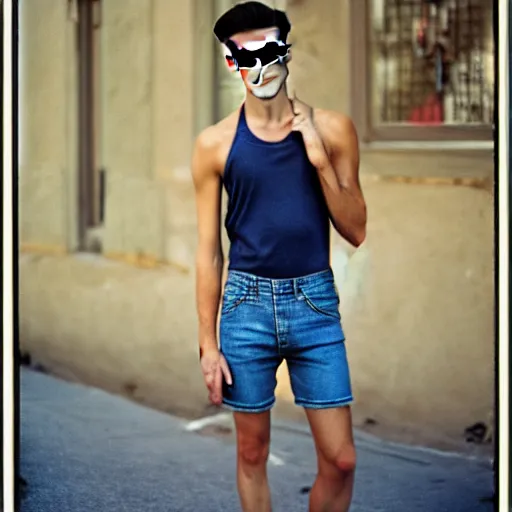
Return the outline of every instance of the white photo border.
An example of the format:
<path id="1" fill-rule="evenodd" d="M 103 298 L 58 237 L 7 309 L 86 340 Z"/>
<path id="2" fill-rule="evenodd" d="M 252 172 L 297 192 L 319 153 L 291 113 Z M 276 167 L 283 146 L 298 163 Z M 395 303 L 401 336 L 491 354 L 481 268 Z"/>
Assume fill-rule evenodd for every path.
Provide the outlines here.
<path id="1" fill-rule="evenodd" d="M 3 511 L 8 512 L 14 511 L 15 509 L 14 440 L 15 431 L 14 404 L 14 319 L 13 315 L 14 309 L 13 248 L 13 157 L 12 153 L 13 145 L 13 82 L 12 63 L 13 17 L 13 0 L 2 0 L 3 20 L 3 199 L 3 339 L 2 347 L 3 351 L 3 448 Z"/>
<path id="2" fill-rule="evenodd" d="M 497 173 L 498 183 L 498 217 L 499 221 L 498 244 L 498 278 L 497 282 L 498 290 L 498 352 L 497 356 L 498 370 L 498 402 L 499 406 L 498 417 L 498 476 L 496 480 L 498 484 L 497 494 L 499 498 L 498 508 L 499 512 L 510 512 L 509 467 L 510 417 L 509 388 L 510 384 L 509 373 L 509 350 L 510 338 L 509 334 L 510 310 L 509 298 L 510 294 L 509 267 L 509 217 L 510 213 L 509 194 L 510 179 L 509 172 L 509 92 L 510 88 L 509 51 L 509 2 L 505 0 L 500 0 L 498 4 L 498 43 L 497 54 L 499 59 L 498 68 L 498 113 L 498 169 Z"/>

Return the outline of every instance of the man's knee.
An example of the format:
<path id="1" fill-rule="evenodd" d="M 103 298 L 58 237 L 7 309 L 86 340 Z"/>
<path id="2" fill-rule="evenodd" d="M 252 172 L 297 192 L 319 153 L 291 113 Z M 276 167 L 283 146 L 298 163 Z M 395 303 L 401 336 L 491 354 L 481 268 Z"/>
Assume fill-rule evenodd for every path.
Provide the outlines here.
<path id="1" fill-rule="evenodd" d="M 355 472 L 356 466 L 356 452 L 354 444 L 348 444 L 324 457 L 324 464 L 321 464 L 320 467 L 326 475 L 335 478 L 344 477 L 350 475 Z"/>
<path id="2" fill-rule="evenodd" d="M 238 442 L 238 457 L 242 465 L 254 467 L 265 465 L 269 455 L 269 447 L 270 443 L 266 436 L 260 436 L 252 438 L 247 438 L 239 437 Z"/>
<path id="3" fill-rule="evenodd" d="M 239 464 L 247 468 L 265 465 L 269 454 L 270 438 L 270 413 L 266 412 L 259 414 L 235 414 L 235 419 L 237 438 L 237 453 Z"/>

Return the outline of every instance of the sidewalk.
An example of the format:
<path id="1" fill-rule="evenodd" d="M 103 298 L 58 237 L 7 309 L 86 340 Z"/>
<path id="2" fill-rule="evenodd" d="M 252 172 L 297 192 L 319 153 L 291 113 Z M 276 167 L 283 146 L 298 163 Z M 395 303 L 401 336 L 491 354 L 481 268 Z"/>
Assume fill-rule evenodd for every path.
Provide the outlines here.
<path id="1" fill-rule="evenodd" d="M 240 510 L 235 485 L 235 451 L 229 415 L 219 415 L 215 426 L 190 422 L 152 410 L 92 388 L 66 383 L 45 375 L 21 369 L 21 473 L 28 483 L 27 494 L 22 503 L 21 512 L 213 512 Z M 386 443 L 358 433 L 356 437 L 358 452 L 358 467 L 352 512 L 489 512 L 494 509 L 491 502 L 493 477 L 490 462 Z M 301 426 L 290 424 L 280 424 L 273 427 L 269 475 L 273 496 L 274 512 L 307 511 L 307 488 L 312 484 L 316 467 L 312 439 Z"/>

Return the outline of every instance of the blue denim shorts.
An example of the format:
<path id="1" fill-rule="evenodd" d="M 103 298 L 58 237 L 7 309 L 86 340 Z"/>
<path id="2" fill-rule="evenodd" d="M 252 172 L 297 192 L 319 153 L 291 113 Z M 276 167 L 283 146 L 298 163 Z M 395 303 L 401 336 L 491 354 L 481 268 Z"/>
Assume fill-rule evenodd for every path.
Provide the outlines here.
<path id="1" fill-rule="evenodd" d="M 287 362 L 291 385 L 296 404 L 308 408 L 328 408 L 348 405 L 353 400 L 344 338 L 339 311 L 339 298 L 331 268 L 318 273 L 294 279 L 268 279 L 237 271 L 229 271 L 223 295 L 220 324 L 220 348 L 229 365 L 233 380 L 231 387 L 224 383 L 223 402 L 232 410 L 244 412 L 260 412 L 271 409 L 275 401 L 276 372 L 283 359 Z"/>

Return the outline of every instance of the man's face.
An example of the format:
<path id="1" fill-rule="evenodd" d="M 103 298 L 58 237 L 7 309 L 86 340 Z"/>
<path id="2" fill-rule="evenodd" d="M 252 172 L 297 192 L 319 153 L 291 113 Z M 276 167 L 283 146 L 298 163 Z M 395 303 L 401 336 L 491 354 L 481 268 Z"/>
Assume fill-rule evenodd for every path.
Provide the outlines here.
<path id="1" fill-rule="evenodd" d="M 249 92 L 260 99 L 271 99 L 277 95 L 285 82 L 288 75 L 288 69 L 286 63 L 290 59 L 288 46 L 278 40 L 278 28 L 273 28 L 250 31 L 233 35 L 230 39 L 233 52 L 226 46 L 226 59 L 229 69 L 233 71 L 239 70 L 245 85 Z"/>

